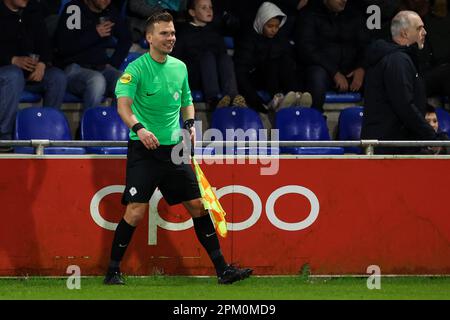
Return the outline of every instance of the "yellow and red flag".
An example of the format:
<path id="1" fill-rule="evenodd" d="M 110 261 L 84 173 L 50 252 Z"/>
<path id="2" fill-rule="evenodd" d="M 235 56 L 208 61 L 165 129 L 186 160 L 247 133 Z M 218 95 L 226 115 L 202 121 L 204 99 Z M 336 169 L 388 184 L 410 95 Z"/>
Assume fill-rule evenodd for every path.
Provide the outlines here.
<path id="1" fill-rule="evenodd" d="M 226 213 L 217 198 L 217 197 L 212 188 L 194 157 L 192 157 L 192 162 L 193 162 L 198 183 L 202 198 L 202 201 L 205 209 L 209 211 L 212 220 L 217 233 L 222 237 L 226 237 L 227 233 L 227 226 L 225 218 Z"/>

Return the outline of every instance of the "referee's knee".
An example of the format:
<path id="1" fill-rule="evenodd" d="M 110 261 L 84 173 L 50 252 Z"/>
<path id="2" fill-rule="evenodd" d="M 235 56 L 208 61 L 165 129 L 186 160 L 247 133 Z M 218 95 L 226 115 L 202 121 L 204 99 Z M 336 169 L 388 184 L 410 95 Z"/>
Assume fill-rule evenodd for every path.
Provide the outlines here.
<path id="1" fill-rule="evenodd" d="M 183 203 L 185 207 L 193 218 L 201 217 L 202 216 L 208 213 L 204 208 L 203 204 L 201 200 L 202 199 L 195 199 L 193 200 L 192 200 L 184 202 Z"/>
<path id="2" fill-rule="evenodd" d="M 148 210 L 148 203 L 128 203 L 124 217 L 124 218 L 127 223 L 133 226 L 137 226 L 137 225 L 143 218 Z"/>

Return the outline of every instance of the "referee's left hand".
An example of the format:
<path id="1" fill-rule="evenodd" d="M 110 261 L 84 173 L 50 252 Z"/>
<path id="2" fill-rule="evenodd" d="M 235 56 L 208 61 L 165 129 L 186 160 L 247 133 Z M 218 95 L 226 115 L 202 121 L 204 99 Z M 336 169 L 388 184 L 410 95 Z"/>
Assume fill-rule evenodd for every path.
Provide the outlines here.
<path id="1" fill-rule="evenodd" d="M 140 140 L 144 145 L 147 149 L 151 149 L 153 150 L 157 148 L 160 144 L 158 140 L 155 135 L 151 132 L 145 129 L 146 128 L 142 128 L 137 131 L 137 134 Z"/>
<path id="2" fill-rule="evenodd" d="M 190 131 L 191 150 L 193 151 L 195 147 L 196 139 L 196 133 L 194 125 L 193 127 L 191 127 L 189 131 Z M 193 154 L 190 155 L 193 156 Z M 192 151 L 191 153 L 193 153 Z"/>

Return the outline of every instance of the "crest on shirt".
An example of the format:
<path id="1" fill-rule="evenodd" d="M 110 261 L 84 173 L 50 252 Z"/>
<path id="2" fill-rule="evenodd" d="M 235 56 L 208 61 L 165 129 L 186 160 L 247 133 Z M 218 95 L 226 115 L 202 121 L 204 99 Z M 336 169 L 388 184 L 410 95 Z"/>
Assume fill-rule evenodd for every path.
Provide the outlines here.
<path id="1" fill-rule="evenodd" d="M 126 84 L 130 82 L 131 82 L 132 78 L 130 74 L 126 73 L 124 73 L 120 78 L 120 82 L 124 84 Z"/>
<path id="2" fill-rule="evenodd" d="M 173 95 L 173 97 L 175 101 L 178 100 L 179 96 L 179 93 L 177 92 L 176 91 Z"/>

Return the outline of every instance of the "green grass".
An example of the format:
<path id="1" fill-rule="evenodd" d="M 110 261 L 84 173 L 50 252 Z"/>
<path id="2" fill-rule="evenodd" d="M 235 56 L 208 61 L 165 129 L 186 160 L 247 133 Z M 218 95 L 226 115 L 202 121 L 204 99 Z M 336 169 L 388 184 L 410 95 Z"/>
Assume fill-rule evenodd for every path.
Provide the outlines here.
<path id="1" fill-rule="evenodd" d="M 367 278 L 314 278 L 302 276 L 284 277 L 252 277 L 246 280 L 230 285 L 218 285 L 215 278 L 184 277 L 178 276 L 152 276 L 148 277 L 127 277 L 127 286 L 103 286 L 101 277 L 87 277 L 81 279 L 81 290 L 69 290 L 66 286 L 66 279 L 44 278 L 37 277 L 25 278 L 0 278 L 0 299 L 118 299 L 197 300 L 242 300 L 260 300 L 341 299 L 446 299 L 450 299 L 450 277 L 391 277 L 381 278 L 381 290 L 369 290 L 366 285 Z"/>

